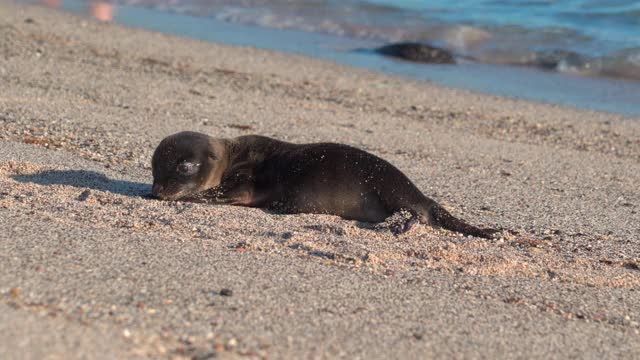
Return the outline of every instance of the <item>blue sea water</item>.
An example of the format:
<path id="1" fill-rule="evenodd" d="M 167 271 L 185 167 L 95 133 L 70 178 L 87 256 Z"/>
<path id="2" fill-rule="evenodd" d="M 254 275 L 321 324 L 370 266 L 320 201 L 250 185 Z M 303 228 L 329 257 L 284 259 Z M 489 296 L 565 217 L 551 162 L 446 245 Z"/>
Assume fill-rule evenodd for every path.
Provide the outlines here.
<path id="1" fill-rule="evenodd" d="M 487 0 L 434 1 L 420 0 L 315 0 L 303 1 L 281 0 L 119 0 L 115 21 L 132 26 L 211 41 L 292 52 L 413 78 L 433 81 L 449 86 L 514 97 L 632 115 L 640 115 L 640 2 L 628 1 L 547 0 L 513 1 Z M 461 60 L 456 66 L 416 64 L 384 58 L 376 54 L 353 50 L 374 47 L 397 41 L 420 41 L 443 47 L 458 55 Z M 76 11 L 86 11 L 86 4 L 78 0 L 63 0 L 63 8 Z"/>
<path id="2" fill-rule="evenodd" d="M 521 65 L 591 76 L 609 76 L 640 80 L 640 1 L 548 0 L 457 0 L 314 0 L 302 1 L 280 0 L 119 0 L 124 3 L 210 17 L 229 22 L 322 33 L 383 42 L 408 41 L 420 41 L 443 47 L 462 57 L 485 63 Z"/>

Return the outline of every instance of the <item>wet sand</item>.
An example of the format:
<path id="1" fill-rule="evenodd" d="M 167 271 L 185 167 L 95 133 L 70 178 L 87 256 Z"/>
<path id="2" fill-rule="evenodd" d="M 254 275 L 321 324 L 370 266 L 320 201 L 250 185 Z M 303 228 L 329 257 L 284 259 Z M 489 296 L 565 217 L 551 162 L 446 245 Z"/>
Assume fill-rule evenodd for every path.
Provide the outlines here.
<path id="1" fill-rule="evenodd" d="M 431 357 L 478 358 L 632 358 L 640 351 L 640 119 L 488 96 L 395 78 L 312 59 L 261 50 L 205 43 L 105 24 L 52 10 L 0 2 L 0 271 L 0 357 L 5 358 L 156 357 L 289 358 L 418 358 Z M 224 138 L 253 133 L 295 142 L 334 141 L 359 146 L 390 161 L 404 171 L 428 195 L 471 223 L 507 228 L 518 232 L 487 241 L 421 226 L 401 236 L 360 223 L 322 215 L 276 215 L 259 209 L 152 201 L 141 197 L 150 191 L 150 156 L 163 136 L 182 130 L 196 130 Z M 231 296 L 220 295 L 222 289 L 231 289 Z"/>

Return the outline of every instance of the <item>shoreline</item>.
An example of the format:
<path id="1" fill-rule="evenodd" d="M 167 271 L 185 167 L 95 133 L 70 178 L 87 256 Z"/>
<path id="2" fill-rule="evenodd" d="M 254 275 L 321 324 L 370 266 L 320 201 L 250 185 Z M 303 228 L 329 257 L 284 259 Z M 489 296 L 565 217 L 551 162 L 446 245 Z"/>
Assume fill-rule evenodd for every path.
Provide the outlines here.
<path id="1" fill-rule="evenodd" d="M 307 56 L 382 73 L 392 76 L 399 76 L 413 81 L 430 82 L 443 86 L 497 96 L 505 96 L 517 99 L 569 106 L 581 109 L 621 114 L 632 117 L 640 117 L 640 81 L 619 78 L 582 76 L 544 70 L 526 66 L 504 65 L 467 61 L 453 65 L 426 65 L 392 59 L 370 52 L 354 51 L 361 48 L 373 48 L 383 44 L 377 41 L 286 29 L 278 29 L 226 22 L 207 17 L 205 18 L 151 9 L 119 5 L 114 21 L 129 26 L 179 36 L 235 46 L 246 46 Z M 66 10 L 82 14 L 86 12 L 85 3 L 78 0 L 68 0 L 62 3 Z"/>
<path id="2" fill-rule="evenodd" d="M 223 358 L 369 357 L 373 358 L 474 357 L 631 357 L 640 350 L 640 270 L 640 227 L 640 119 L 478 94 L 399 78 L 296 55 L 198 41 L 97 22 L 49 9 L 0 1 L 0 59 L 0 222 L 6 230 L 0 233 L 0 302 L 4 308 L 0 342 L 1 357 L 39 358 L 45 353 L 61 357 L 189 357 L 215 354 Z M 387 159 L 408 175 L 425 194 L 468 222 L 518 231 L 488 242 L 421 225 L 399 237 L 333 216 L 302 214 L 284 216 L 249 208 L 151 201 L 140 197 L 151 186 L 150 157 L 155 147 L 164 136 L 186 129 L 227 137 L 256 133 L 294 142 L 332 141 L 354 145 Z M 232 289 L 232 296 L 220 296 L 222 289 Z M 67 332 L 65 340 L 54 335 Z"/>

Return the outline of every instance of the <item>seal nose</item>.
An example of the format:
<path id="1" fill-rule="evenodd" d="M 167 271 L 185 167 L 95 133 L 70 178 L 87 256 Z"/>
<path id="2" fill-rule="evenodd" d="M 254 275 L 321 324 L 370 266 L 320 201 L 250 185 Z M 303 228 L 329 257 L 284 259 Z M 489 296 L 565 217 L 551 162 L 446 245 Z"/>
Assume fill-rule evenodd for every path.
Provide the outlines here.
<path id="1" fill-rule="evenodd" d="M 152 195 L 155 197 L 159 198 L 161 193 L 163 189 L 163 186 L 157 183 L 154 183 L 152 187 Z"/>

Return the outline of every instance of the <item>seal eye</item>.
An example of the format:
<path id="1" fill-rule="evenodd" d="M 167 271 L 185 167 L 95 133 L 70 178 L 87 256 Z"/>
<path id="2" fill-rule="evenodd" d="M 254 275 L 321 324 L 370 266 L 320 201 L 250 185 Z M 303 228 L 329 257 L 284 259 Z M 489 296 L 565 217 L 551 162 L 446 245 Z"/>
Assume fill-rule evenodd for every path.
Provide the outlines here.
<path id="1" fill-rule="evenodd" d="M 190 162 L 183 162 L 179 164 L 178 165 L 176 169 L 177 173 L 181 175 L 188 176 L 195 174 L 197 172 L 199 164 L 195 164 Z"/>

